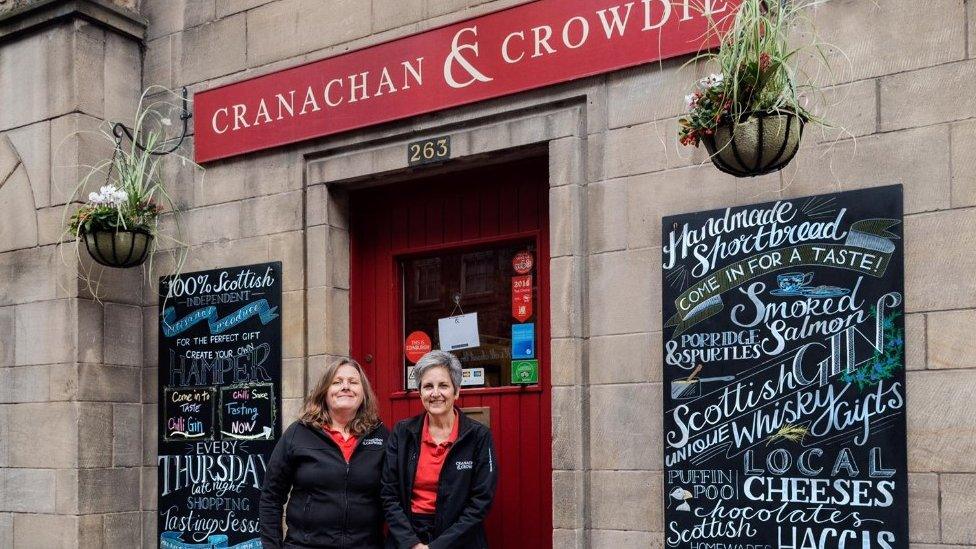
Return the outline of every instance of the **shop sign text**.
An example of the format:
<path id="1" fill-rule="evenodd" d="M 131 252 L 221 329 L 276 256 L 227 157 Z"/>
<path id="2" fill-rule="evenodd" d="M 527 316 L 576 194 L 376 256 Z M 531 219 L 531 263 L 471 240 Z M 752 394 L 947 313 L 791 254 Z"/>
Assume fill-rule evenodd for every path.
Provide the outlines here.
<path id="1" fill-rule="evenodd" d="M 304 65 L 199 92 L 194 98 L 195 159 L 203 162 L 297 142 L 634 66 L 698 51 L 709 45 L 709 20 L 725 21 L 738 0 L 539 0 L 465 21 Z"/>
<path id="2" fill-rule="evenodd" d="M 895 549 L 908 548 L 905 355 L 902 218 L 902 187 L 890 186 L 667 217 L 663 220 L 664 342 L 664 448 L 665 546 L 669 548 L 741 547 L 755 549 Z"/>
<path id="3" fill-rule="evenodd" d="M 281 432 L 281 262 L 275 262 L 160 277 L 158 332 L 158 388 L 157 525 L 161 549 L 186 549 L 192 547 L 260 548 L 259 499 L 268 460 Z"/>

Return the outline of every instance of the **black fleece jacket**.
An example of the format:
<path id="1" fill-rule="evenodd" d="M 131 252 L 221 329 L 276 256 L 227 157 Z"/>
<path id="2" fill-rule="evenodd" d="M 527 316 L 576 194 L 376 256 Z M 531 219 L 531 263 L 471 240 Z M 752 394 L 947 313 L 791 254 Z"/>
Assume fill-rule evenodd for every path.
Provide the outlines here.
<path id="1" fill-rule="evenodd" d="M 348 465 L 334 440 L 323 431 L 295 422 L 283 433 L 270 458 L 261 497 L 260 514 L 261 537 L 264 548 L 298 547 L 368 549 L 383 547 L 383 512 L 380 497 L 381 472 L 389 432 L 382 424 L 360 438 Z M 287 536 L 283 538 L 281 524 L 282 508 L 290 493 L 286 510 Z"/>
<path id="2" fill-rule="evenodd" d="M 473 549 L 488 548 L 483 523 L 494 497 L 498 474 L 491 432 L 486 426 L 472 420 L 459 411 L 459 430 L 457 439 L 448 452 L 438 482 L 433 541 L 428 545 L 432 549 Z M 382 482 L 382 499 L 391 534 L 387 541 L 387 548 L 409 549 L 419 541 L 411 525 L 411 497 L 418 462 L 424 417 L 424 413 L 398 422 L 389 438 Z"/>

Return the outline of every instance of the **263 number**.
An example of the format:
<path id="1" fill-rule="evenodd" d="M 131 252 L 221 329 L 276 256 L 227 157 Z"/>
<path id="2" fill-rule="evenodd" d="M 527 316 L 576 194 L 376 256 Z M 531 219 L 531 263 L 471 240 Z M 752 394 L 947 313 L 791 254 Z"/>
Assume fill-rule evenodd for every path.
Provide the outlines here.
<path id="1" fill-rule="evenodd" d="M 450 157 L 450 137 L 440 137 L 412 143 L 408 144 L 408 164 L 412 165 L 445 160 Z"/>

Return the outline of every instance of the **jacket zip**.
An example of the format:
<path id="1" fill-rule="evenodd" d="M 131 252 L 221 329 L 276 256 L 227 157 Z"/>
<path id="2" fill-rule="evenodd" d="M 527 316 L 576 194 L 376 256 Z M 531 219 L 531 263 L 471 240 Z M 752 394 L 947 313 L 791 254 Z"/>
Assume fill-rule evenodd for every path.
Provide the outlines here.
<path id="1" fill-rule="evenodd" d="M 346 462 L 343 489 L 343 526 L 340 535 L 340 547 L 345 548 L 347 528 L 348 524 L 348 486 L 351 462 L 355 456 L 364 439 L 373 434 L 376 428 L 360 436 L 354 449 L 350 456 L 350 460 Z M 338 450 L 338 446 L 333 439 L 333 444 L 335 444 Z M 342 455 L 340 448 L 340 456 Z"/>
<path id="2" fill-rule="evenodd" d="M 416 433 L 409 431 L 413 437 L 412 444 L 416 442 L 415 449 L 411 454 L 411 459 L 413 466 L 413 470 L 408 481 L 408 491 L 406 501 L 410 502 L 412 495 L 413 481 L 418 465 L 421 440 L 416 437 Z M 466 429 L 463 433 L 459 433 L 458 437 L 451 446 L 444 458 L 444 464 L 445 466 L 455 449 L 464 438 L 470 434 L 471 429 Z M 438 526 L 437 516 L 439 507 L 442 500 L 440 492 L 442 484 L 441 480 L 444 472 L 443 464 L 438 477 L 438 497 L 435 503 L 435 531 Z M 460 421 L 460 414 L 457 419 Z M 412 509 L 409 516 L 412 516 Z"/>
<path id="3" fill-rule="evenodd" d="M 348 522 L 348 486 L 351 461 L 364 440 L 373 434 L 378 428 L 374 428 L 360 437 L 350 457 L 350 461 L 346 462 L 343 486 L 343 520 L 342 529 L 340 533 L 340 548 L 346 548 L 346 537 Z M 322 437 L 338 451 L 340 458 L 344 458 L 338 444 L 333 440 L 329 434 L 321 433 Z M 308 514 L 308 499 L 306 503 L 305 513 Z"/>
<path id="4" fill-rule="evenodd" d="M 442 480 L 444 472 L 444 467 L 448 462 L 452 454 L 463 438 L 470 433 L 470 428 L 462 434 L 461 433 L 451 446 L 446 454 L 440 471 L 438 477 L 438 497 L 435 503 L 435 528 L 437 528 L 439 523 L 437 519 L 438 511 L 441 507 L 440 503 L 443 499 L 440 492 L 443 485 Z"/>
<path id="5" fill-rule="evenodd" d="M 340 547 L 345 547 L 346 536 L 348 517 L 348 483 L 350 468 L 350 463 L 347 461 L 345 469 L 343 497 L 343 525 L 340 536 Z"/>
<path id="6" fill-rule="evenodd" d="M 307 522 L 310 505 L 311 494 L 305 494 L 305 500 L 303 510 L 303 521 Z M 305 538 L 305 542 L 310 544 L 310 534 L 306 523 Z"/>

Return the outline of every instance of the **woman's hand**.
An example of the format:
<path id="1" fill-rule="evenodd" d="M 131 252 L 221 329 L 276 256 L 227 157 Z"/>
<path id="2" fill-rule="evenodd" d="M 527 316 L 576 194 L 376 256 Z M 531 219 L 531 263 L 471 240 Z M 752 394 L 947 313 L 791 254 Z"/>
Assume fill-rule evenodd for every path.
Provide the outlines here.
<path id="1" fill-rule="evenodd" d="M 428 545 L 421 543 L 419 543 L 415 545 L 410 549 L 429 549 Z"/>

